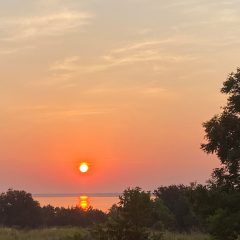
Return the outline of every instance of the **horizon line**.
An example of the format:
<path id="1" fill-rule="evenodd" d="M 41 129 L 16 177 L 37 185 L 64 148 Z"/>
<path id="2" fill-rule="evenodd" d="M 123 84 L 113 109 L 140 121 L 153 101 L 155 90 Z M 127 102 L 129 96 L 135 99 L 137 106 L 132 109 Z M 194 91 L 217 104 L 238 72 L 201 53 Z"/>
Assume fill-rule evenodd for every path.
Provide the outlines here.
<path id="1" fill-rule="evenodd" d="M 100 193 L 91 193 L 81 192 L 79 193 L 33 193 L 32 196 L 35 197 L 74 197 L 81 196 L 85 195 L 91 197 L 118 197 L 123 193 L 116 192 Z"/>

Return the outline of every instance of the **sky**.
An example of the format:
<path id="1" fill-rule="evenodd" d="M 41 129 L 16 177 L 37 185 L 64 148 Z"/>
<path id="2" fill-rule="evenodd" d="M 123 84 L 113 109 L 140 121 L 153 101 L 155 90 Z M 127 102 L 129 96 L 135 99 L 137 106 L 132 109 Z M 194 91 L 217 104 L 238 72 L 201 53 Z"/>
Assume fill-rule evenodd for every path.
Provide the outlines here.
<path id="1" fill-rule="evenodd" d="M 35 193 L 121 192 L 128 187 L 139 186 L 147 190 L 152 190 L 162 185 L 189 183 L 195 181 L 203 183 L 209 178 L 213 168 L 218 167 L 219 163 L 215 155 L 207 155 L 200 150 L 200 145 L 204 140 L 203 122 L 220 112 L 227 99 L 220 94 L 220 88 L 230 72 L 235 71 L 239 65 L 240 49 L 240 0 L 234 0 L 97 0 L 0 0 L 0 180 L 0 191 L 5 191 L 9 188 L 22 189 Z M 79 173 L 78 166 L 81 161 L 90 163 L 90 171 L 84 175 Z"/>

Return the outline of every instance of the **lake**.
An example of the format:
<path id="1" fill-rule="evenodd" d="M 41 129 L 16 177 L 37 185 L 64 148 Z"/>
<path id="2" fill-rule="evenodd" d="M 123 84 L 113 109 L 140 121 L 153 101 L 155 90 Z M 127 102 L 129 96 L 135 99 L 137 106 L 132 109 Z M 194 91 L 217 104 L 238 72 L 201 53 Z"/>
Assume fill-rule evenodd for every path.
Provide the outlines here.
<path id="1" fill-rule="evenodd" d="M 117 203 L 119 202 L 119 198 L 117 197 L 121 194 L 114 193 L 111 193 L 107 194 L 37 194 L 33 195 L 33 198 L 39 202 L 41 206 L 51 205 L 55 207 L 66 207 L 64 208 L 73 207 L 79 207 L 85 210 L 86 209 L 91 206 L 92 207 L 96 209 L 99 209 L 105 212 L 106 212 L 110 209 L 112 205 Z"/>

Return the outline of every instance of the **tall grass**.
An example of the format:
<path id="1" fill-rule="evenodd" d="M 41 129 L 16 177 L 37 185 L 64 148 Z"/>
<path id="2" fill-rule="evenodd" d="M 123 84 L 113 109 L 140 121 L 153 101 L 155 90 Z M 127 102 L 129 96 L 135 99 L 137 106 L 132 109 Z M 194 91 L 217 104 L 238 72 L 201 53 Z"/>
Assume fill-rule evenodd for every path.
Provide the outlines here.
<path id="1" fill-rule="evenodd" d="M 0 228 L 0 240 L 91 240 L 88 230 L 80 228 L 69 227 L 67 228 L 52 228 L 33 230 L 18 230 L 11 228 Z M 211 238 L 207 235 L 206 235 L 199 233 L 185 234 L 181 234 L 169 233 L 169 232 L 164 235 L 164 240 L 211 240 Z"/>
<path id="2" fill-rule="evenodd" d="M 83 240 L 88 239 L 87 234 L 88 236 L 88 231 L 80 228 L 50 228 L 46 229 L 30 230 L 18 230 L 10 228 L 1 228 L 0 231 L 0 240 Z"/>
<path id="3" fill-rule="evenodd" d="M 167 232 L 164 236 L 164 240 L 211 240 L 210 236 L 208 235 L 207 235 L 200 233 L 183 234 Z"/>

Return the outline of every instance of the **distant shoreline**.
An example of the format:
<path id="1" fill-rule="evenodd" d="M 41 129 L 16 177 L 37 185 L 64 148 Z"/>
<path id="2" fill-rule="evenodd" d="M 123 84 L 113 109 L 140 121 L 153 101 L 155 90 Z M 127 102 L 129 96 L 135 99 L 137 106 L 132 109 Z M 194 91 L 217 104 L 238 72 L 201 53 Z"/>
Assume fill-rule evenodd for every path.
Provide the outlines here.
<path id="1" fill-rule="evenodd" d="M 53 193 L 55 194 L 51 193 L 43 193 L 45 194 L 39 193 L 41 194 L 37 193 L 36 194 L 32 194 L 33 197 L 77 197 L 81 196 L 96 197 L 118 197 L 122 194 L 120 193 Z"/>

